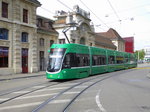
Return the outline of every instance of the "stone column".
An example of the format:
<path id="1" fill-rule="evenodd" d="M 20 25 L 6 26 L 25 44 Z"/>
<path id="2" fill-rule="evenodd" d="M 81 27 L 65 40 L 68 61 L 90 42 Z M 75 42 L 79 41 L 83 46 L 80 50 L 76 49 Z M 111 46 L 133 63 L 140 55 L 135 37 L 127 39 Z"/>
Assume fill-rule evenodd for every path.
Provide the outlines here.
<path id="1" fill-rule="evenodd" d="M 30 40 L 29 44 L 30 42 L 29 51 L 29 71 L 30 73 L 37 72 L 38 72 L 38 64 L 37 59 L 38 61 L 37 52 L 37 36 L 36 29 L 32 29 L 33 33 L 31 34 L 30 38 L 29 42 Z"/>
<path id="2" fill-rule="evenodd" d="M 13 30 L 11 31 L 13 31 L 12 35 L 13 33 L 12 37 L 13 39 L 11 40 L 13 40 L 12 44 L 13 48 L 13 54 L 12 52 L 13 55 L 13 59 L 12 57 L 13 61 L 13 65 L 14 73 L 21 73 L 22 71 L 21 56 L 21 49 L 20 34 L 20 25 L 14 24 L 13 25 Z"/>

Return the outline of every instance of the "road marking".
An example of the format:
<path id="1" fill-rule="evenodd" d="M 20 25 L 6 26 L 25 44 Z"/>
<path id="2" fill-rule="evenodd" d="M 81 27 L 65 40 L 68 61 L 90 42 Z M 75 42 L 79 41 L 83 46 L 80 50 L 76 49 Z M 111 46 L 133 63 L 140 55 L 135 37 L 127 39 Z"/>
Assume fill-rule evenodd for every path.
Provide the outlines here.
<path id="1" fill-rule="evenodd" d="M 46 86 L 34 86 L 36 87 L 31 87 L 34 88 L 42 88 Z"/>
<path id="2" fill-rule="evenodd" d="M 103 107 L 99 99 L 100 99 L 99 96 L 99 95 L 101 91 L 102 90 L 99 90 L 95 98 L 96 100 L 96 102 L 101 112 L 107 112 Z"/>
<path id="3" fill-rule="evenodd" d="M 85 88 L 89 86 L 76 86 L 78 87 L 74 87 L 77 88 Z"/>
<path id="4" fill-rule="evenodd" d="M 56 85 L 53 87 L 59 87 L 64 86 L 75 85 L 79 83 L 65 83 L 67 84 Z"/>
<path id="5" fill-rule="evenodd" d="M 150 69 L 150 67 L 138 67 L 136 68 L 131 68 L 134 69 Z"/>
<path id="6" fill-rule="evenodd" d="M 15 98 L 18 99 L 20 99 L 18 100 L 23 99 L 36 98 L 49 96 L 59 94 L 57 93 L 53 93 L 49 94 L 45 94 L 39 95 L 30 96 Z"/>
<path id="7" fill-rule="evenodd" d="M 81 93 L 78 91 L 76 92 L 66 92 L 63 94 L 72 94 Z"/>
<path id="8" fill-rule="evenodd" d="M 2 98 L 1 100 L 0 98 L 0 102 L 3 101 L 10 99 L 8 98 Z"/>
<path id="9" fill-rule="evenodd" d="M 27 93 L 31 91 L 20 91 L 16 92 L 12 92 L 17 94 L 20 93 Z"/>
<path id="10" fill-rule="evenodd" d="M 0 107 L 0 111 L 5 110 L 9 110 L 13 109 L 22 108 L 26 107 L 39 105 L 43 103 L 44 102 L 32 102 L 34 103 L 30 103 L 17 105 L 10 106 Z M 72 100 L 70 99 L 66 99 L 62 100 L 55 100 L 49 103 L 50 104 L 64 103 L 69 102 Z"/>
<path id="11" fill-rule="evenodd" d="M 63 103 L 70 102 L 72 100 L 70 99 L 65 99 L 61 100 L 55 100 L 49 103 L 50 104 Z"/>
<path id="12" fill-rule="evenodd" d="M 54 90 L 65 89 L 69 87 L 59 87 L 61 88 L 56 88 L 46 89 L 35 91 L 38 92 L 49 91 Z"/>
<path id="13" fill-rule="evenodd" d="M 30 103 L 18 105 L 8 106 L 4 107 L 0 107 L 0 110 L 7 110 L 10 109 L 8 110 L 14 109 L 26 107 L 39 105 L 40 104 L 44 102 L 36 102 L 34 103 Z"/>

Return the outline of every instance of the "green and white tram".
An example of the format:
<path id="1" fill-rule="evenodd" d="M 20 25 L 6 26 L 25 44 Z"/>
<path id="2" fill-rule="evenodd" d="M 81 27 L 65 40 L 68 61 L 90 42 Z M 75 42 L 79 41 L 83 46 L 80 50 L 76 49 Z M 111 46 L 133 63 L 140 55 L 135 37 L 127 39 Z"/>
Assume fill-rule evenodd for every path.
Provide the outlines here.
<path id="1" fill-rule="evenodd" d="M 93 75 L 102 73 L 107 72 L 111 72 L 117 70 L 125 69 L 138 66 L 137 65 L 136 60 L 136 56 L 133 54 L 111 50 L 82 45 L 78 44 L 74 44 L 73 43 L 69 44 L 53 44 L 49 52 L 49 61 L 46 73 L 47 78 L 50 79 L 67 79 L 82 78 L 90 76 L 88 75 Z"/>

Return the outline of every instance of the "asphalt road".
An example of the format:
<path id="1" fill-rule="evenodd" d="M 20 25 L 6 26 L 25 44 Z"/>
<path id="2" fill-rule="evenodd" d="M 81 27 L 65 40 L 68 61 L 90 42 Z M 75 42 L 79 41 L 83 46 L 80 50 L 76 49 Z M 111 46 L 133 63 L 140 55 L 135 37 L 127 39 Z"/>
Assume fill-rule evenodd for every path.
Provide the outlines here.
<path id="1" fill-rule="evenodd" d="M 48 80 L 44 77 L 38 77 L 23 79 L 12 80 L 7 82 L 3 81 L 0 85 L 0 112 L 32 112 L 41 104 L 46 101 L 47 105 L 41 108 L 43 109 L 33 112 L 62 112 L 72 99 L 75 98 L 75 99 L 67 109 L 66 112 L 150 112 L 150 78 L 147 76 L 150 72 L 150 64 L 144 65 L 143 64 L 139 66 L 141 68 L 125 70 L 102 74 L 82 79 L 65 81 L 56 81 Z M 55 98 L 59 93 L 60 95 Z M 88 80 L 92 78 L 94 80 Z M 2 93 L 8 93 L 3 95 Z M 79 84 L 84 81 L 86 82 Z M 53 100 L 48 100 L 50 98 Z"/>
<path id="2" fill-rule="evenodd" d="M 127 72 L 121 71 L 116 72 L 115 71 L 116 75 L 97 84 L 93 87 L 91 88 L 83 94 L 80 97 L 72 106 L 72 108 L 70 108 L 70 112 L 76 112 L 76 109 L 80 110 L 77 112 L 150 112 L 150 79 L 148 76 L 150 73 L 150 65 L 140 65 L 138 68 L 130 70 L 124 70 Z M 114 72 L 109 74 L 110 75 L 114 74 Z"/>

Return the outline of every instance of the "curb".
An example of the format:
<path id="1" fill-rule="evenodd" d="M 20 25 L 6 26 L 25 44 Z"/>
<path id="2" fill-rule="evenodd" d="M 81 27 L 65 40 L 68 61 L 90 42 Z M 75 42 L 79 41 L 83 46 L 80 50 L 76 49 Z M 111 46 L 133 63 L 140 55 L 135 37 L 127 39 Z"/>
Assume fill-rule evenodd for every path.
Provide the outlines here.
<path id="1" fill-rule="evenodd" d="M 35 77 L 44 76 L 46 74 L 39 74 L 41 75 L 37 75 L 25 76 L 20 77 L 8 78 L 0 79 L 0 81 L 4 81 L 8 80 L 19 79 L 24 78 Z"/>

